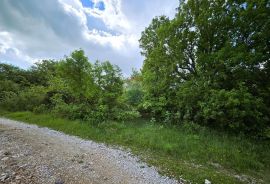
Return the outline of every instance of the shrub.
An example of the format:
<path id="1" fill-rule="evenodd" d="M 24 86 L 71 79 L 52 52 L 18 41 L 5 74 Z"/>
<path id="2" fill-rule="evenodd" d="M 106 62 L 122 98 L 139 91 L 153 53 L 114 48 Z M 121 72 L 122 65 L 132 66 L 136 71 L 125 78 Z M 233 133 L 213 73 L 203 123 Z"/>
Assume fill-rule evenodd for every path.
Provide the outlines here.
<path id="1" fill-rule="evenodd" d="M 56 93 L 56 94 L 52 96 L 50 100 L 53 105 L 52 110 L 51 109 L 52 113 L 53 113 L 59 116 L 68 118 L 69 119 L 83 119 L 84 113 L 83 115 L 82 109 L 84 109 L 82 106 L 82 104 L 68 103 L 67 104 L 64 100 L 63 94 Z"/>
<path id="2" fill-rule="evenodd" d="M 12 111 L 22 110 L 33 111 L 33 109 L 37 107 L 41 104 L 42 104 L 44 100 L 46 95 L 46 91 L 44 87 L 38 86 L 33 86 L 31 87 L 26 89 L 18 93 L 18 94 L 14 92 L 8 91 L 9 92 L 4 92 L 3 95 L 4 96 L 1 101 L 1 106 L 2 106 L 6 109 Z"/>
<path id="3" fill-rule="evenodd" d="M 38 106 L 33 109 L 33 112 L 36 113 L 44 113 L 48 112 L 48 107 L 44 104 L 42 104 Z"/>
<path id="4" fill-rule="evenodd" d="M 109 116 L 109 110 L 107 105 L 99 105 L 95 108 L 91 107 L 90 109 L 89 107 L 89 113 L 88 111 L 85 117 L 85 121 L 86 120 L 91 123 L 98 124 L 104 122 L 105 122 L 112 117 Z"/>
<path id="5" fill-rule="evenodd" d="M 198 113 L 200 109 L 200 108 L 199 104 L 202 99 L 203 101 L 204 96 L 206 95 L 208 90 L 206 85 L 199 81 L 189 81 L 183 84 L 182 84 L 177 93 L 177 98 L 176 96 L 177 102 L 177 113 L 179 113 L 175 116 L 177 120 L 181 122 L 183 121 L 188 122 L 192 122 L 197 123 L 201 121 L 202 120 L 198 117 Z"/>
<path id="6" fill-rule="evenodd" d="M 116 111 L 112 114 L 114 114 L 114 118 L 115 120 L 124 121 L 135 119 L 140 117 L 140 113 L 137 110 L 133 109 L 117 109 L 113 110 Z"/>
<path id="7" fill-rule="evenodd" d="M 19 110 L 17 103 L 18 105 L 18 97 L 17 99 L 18 95 L 14 92 L 10 91 L 4 91 L 3 93 L 2 91 L 2 95 L 1 99 L 0 104 L 2 108 L 10 111 L 14 111 Z"/>
<path id="8" fill-rule="evenodd" d="M 250 94 L 246 88 L 240 86 L 240 89 L 226 90 L 210 90 L 209 95 L 205 96 L 204 101 L 199 102 L 200 108 L 199 112 L 199 116 L 201 116 L 203 123 L 212 126 L 232 130 L 238 132 L 240 131 L 248 133 L 262 135 L 264 130 L 269 126 L 269 118 L 266 112 L 267 109 L 261 98 L 255 97 Z"/>
<path id="9" fill-rule="evenodd" d="M 269 113 L 265 103 L 263 102 L 262 98 L 254 96 L 249 92 L 248 88 L 241 85 L 237 88 L 229 90 L 221 89 L 215 89 L 208 84 L 204 84 L 199 81 L 187 82 L 181 86 L 177 94 L 178 108 L 178 112 L 170 116 L 168 112 L 165 120 L 171 119 L 173 122 L 175 117 L 178 122 L 184 122 L 195 123 L 238 133 L 241 132 L 254 135 L 262 136 L 266 136 L 269 125 Z M 179 113 L 179 116 L 176 114 Z"/>

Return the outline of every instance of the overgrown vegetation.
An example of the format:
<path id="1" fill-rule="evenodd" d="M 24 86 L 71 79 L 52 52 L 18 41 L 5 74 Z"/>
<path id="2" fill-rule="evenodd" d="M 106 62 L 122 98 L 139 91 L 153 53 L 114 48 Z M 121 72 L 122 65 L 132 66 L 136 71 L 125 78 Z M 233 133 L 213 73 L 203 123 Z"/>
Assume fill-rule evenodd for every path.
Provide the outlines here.
<path id="1" fill-rule="evenodd" d="M 158 167 L 162 173 L 178 178 L 179 177 L 194 183 L 203 183 L 204 179 L 208 179 L 214 183 L 232 184 L 239 183 L 270 183 L 269 173 L 270 171 L 269 165 L 270 159 L 269 152 L 270 146 L 269 142 L 265 141 L 258 142 L 254 140 L 244 137 L 230 135 L 203 127 L 196 124 L 185 124 L 181 127 L 177 126 L 150 123 L 149 121 L 137 120 L 126 122 L 119 122 L 111 121 L 106 123 L 92 124 L 90 127 L 88 122 L 80 121 L 73 121 L 55 117 L 50 114 L 36 114 L 29 112 L 1 112 L 0 115 L 10 118 L 47 127 L 86 139 L 89 139 L 114 145 L 120 145 L 131 149 L 133 153 L 140 155 L 142 159 L 150 164 Z"/>
<path id="2" fill-rule="evenodd" d="M 270 2 L 265 0 L 248 1 L 216 0 L 190 0 L 181 1 L 174 18 L 170 19 L 164 16 L 154 18 L 149 26 L 142 33 L 140 44 L 145 60 L 141 71 L 133 71 L 130 77 L 124 79 L 118 66 L 112 65 L 109 61 L 103 62 L 90 62 L 86 56 L 83 50 L 76 50 L 69 56 L 58 61 L 44 60 L 37 63 L 29 69 L 25 70 L 11 65 L 0 63 L 0 106 L 3 111 L 30 111 L 26 113 L 13 113 L 5 115 L 56 129 L 69 133 L 109 143 L 131 146 L 136 150 L 151 154 L 153 159 L 148 158 L 149 162 L 169 169 L 169 173 L 183 176 L 193 181 L 200 182 L 202 178 L 211 175 L 213 181 L 232 183 L 237 180 L 229 174 L 223 175 L 225 171 L 229 173 L 246 173 L 269 182 L 269 160 L 270 114 L 270 41 L 269 33 L 270 27 Z M 37 115 L 38 113 L 48 114 L 69 120 L 58 119 L 54 120 L 46 115 Z M 138 124 L 125 122 L 133 122 L 140 117 Z M 192 170 L 196 171 L 196 176 L 192 175 Z M 219 167 L 218 172 L 213 164 Z M 252 137 L 251 141 L 246 137 Z M 111 123 L 116 121 L 120 123 Z"/>
<path id="3" fill-rule="evenodd" d="M 12 111 L 26 110 L 34 112 L 50 112 L 57 115 L 71 119 L 77 119 L 90 121 L 98 123 L 108 120 L 126 120 L 131 118 L 135 118 L 139 116 L 139 112 L 130 105 L 131 103 L 125 103 L 125 100 L 129 102 L 131 97 L 124 98 L 123 93 L 123 78 L 120 69 L 116 66 L 108 62 L 100 62 L 98 61 L 93 64 L 90 63 L 85 55 L 83 50 L 76 50 L 70 56 L 60 61 L 56 61 L 44 60 L 36 64 L 30 70 L 25 70 L 6 64 L 0 64 L 1 92 L 1 99 L 0 103 L 2 108 Z"/>
<path id="4" fill-rule="evenodd" d="M 145 94 L 144 107 L 158 120 L 169 120 L 176 123 L 192 122 L 238 133 L 242 132 L 254 136 L 269 136 L 270 108 L 270 64 L 270 39 L 269 35 L 270 25 L 269 1 L 264 0 L 260 1 L 206 0 L 199 1 L 195 0 L 181 1 L 176 17 L 171 20 L 163 16 L 155 18 L 142 34 L 140 41 L 142 54 L 146 57 L 142 71 Z"/>

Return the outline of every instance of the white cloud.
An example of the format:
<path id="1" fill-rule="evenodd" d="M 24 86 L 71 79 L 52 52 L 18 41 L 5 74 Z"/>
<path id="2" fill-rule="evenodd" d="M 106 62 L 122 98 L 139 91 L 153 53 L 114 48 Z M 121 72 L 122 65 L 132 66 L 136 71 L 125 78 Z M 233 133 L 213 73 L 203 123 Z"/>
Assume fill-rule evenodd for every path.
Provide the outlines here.
<path id="1" fill-rule="evenodd" d="M 91 16 L 98 18 L 99 18 L 107 25 L 109 29 L 116 30 L 122 32 L 124 32 L 131 29 L 131 26 L 126 16 L 123 14 L 122 9 L 122 1 L 120 0 L 104 0 L 105 10 L 100 10 L 97 8 L 92 8 L 94 9 L 88 8 L 84 8 L 84 11 Z M 96 3 L 100 2 L 100 0 L 94 0 L 94 3 Z"/>
<path id="2" fill-rule="evenodd" d="M 15 47 L 14 48 L 13 43 L 15 43 L 15 40 L 13 40 L 11 34 L 8 32 L 3 32 L 5 31 L 1 32 L 0 33 L 0 54 L 2 62 L 10 63 L 10 61 L 13 61 L 15 65 L 16 63 L 17 65 L 21 62 L 19 61 L 24 62 L 24 65 L 21 66 L 28 66 L 32 64 L 37 61 L 36 59 L 29 57 L 31 56 L 26 55 L 19 50 Z"/>
<path id="3" fill-rule="evenodd" d="M 80 0 L 48 0 L 44 1 L 30 0 L 25 1 L 13 0 L 0 0 L 0 61 L 9 61 L 14 64 L 21 66 L 26 66 L 34 62 L 39 59 L 50 58 L 58 59 L 69 54 L 72 50 L 80 48 L 84 49 L 92 61 L 97 59 L 104 60 L 110 60 L 111 62 L 120 66 L 125 74 L 130 73 L 132 67 L 140 68 L 144 59 L 140 56 L 138 42 L 141 32 L 150 22 L 153 17 L 162 14 L 173 15 L 179 0 L 150 0 L 146 1 L 142 0 L 93 0 L 94 4 L 100 1 L 104 2 L 105 9 L 84 7 Z"/>
<path id="4" fill-rule="evenodd" d="M 62 4 L 64 9 L 69 15 L 77 17 L 79 22 L 80 22 L 81 26 L 85 28 L 87 21 L 87 19 L 83 9 L 84 9 L 81 3 L 77 0 L 60 0 L 58 1 Z"/>
<path id="5" fill-rule="evenodd" d="M 123 35 L 125 34 L 117 35 L 113 35 L 107 32 L 102 31 L 94 29 L 87 32 L 85 32 L 85 37 L 90 41 L 95 43 L 100 44 L 104 46 L 108 45 L 114 49 L 114 50 L 122 53 L 122 55 L 124 51 L 128 51 L 129 49 L 127 48 L 132 47 L 137 47 L 137 37 L 133 35 Z"/>

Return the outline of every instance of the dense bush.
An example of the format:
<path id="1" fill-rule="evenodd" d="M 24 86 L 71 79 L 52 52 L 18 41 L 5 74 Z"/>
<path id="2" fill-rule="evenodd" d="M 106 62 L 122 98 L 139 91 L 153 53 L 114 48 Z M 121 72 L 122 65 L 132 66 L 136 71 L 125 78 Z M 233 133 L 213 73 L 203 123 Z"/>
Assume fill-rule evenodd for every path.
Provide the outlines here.
<path id="1" fill-rule="evenodd" d="M 142 87 L 142 74 L 139 72 L 133 69 L 133 72 L 129 78 L 125 80 L 124 92 L 123 97 L 126 104 L 139 108 L 140 105 L 142 105 L 143 99 L 143 95 L 144 95 Z"/>
<path id="2" fill-rule="evenodd" d="M 24 70 L 5 64 L 1 65 L 1 74 L 0 72 L 1 82 L 0 91 L 1 97 L 0 102 L 1 108 L 13 111 L 24 111 L 24 110 L 37 112 L 50 112 L 56 115 L 72 119 L 79 119 L 88 121 L 94 123 L 106 122 L 110 119 L 121 120 L 125 120 L 139 117 L 139 113 L 130 105 L 126 105 L 123 99 L 123 80 L 120 69 L 116 66 L 108 62 L 97 62 L 93 64 L 90 63 L 82 50 L 76 50 L 68 57 L 60 61 L 45 60 L 32 67 L 28 70 Z"/>
<path id="3" fill-rule="evenodd" d="M 270 97 L 269 46 L 270 38 L 268 33 L 270 28 L 269 19 L 269 3 L 265 1 L 207 1 L 188 0 L 180 2 L 176 16 L 172 20 L 163 16 L 154 18 L 151 23 L 142 34 L 140 41 L 140 46 L 145 57 L 142 73 L 144 97 L 143 106 L 154 118 L 167 123 L 179 123 L 187 121 L 239 132 L 251 133 L 261 136 L 270 126 L 270 106 L 269 101 Z"/>
<path id="4" fill-rule="evenodd" d="M 26 89 L 18 93 L 17 93 L 10 91 L 4 91 L 3 94 L 3 98 L 0 103 L 2 107 L 8 110 L 13 111 L 23 110 L 28 111 L 32 111 L 40 105 L 42 104 L 45 98 L 46 93 L 46 89 L 44 87 L 40 86 L 33 86 L 31 87 Z"/>
<path id="5" fill-rule="evenodd" d="M 200 107 L 199 112 L 202 119 L 204 123 L 209 125 L 218 127 L 226 129 L 231 129 L 237 131 L 250 132 L 248 133 L 252 134 L 256 132 L 261 135 L 267 126 L 268 121 L 269 123 L 269 118 L 267 115 L 267 108 L 263 102 L 263 100 L 255 97 L 248 92 L 246 88 L 227 90 L 211 90 L 209 94 L 203 101 L 199 103 Z"/>

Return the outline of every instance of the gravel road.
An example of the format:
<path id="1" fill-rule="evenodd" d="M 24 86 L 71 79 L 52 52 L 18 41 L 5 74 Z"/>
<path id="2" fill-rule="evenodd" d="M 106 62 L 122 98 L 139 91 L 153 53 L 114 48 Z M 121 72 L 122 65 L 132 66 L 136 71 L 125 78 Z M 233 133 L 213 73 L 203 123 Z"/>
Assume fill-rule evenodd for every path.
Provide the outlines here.
<path id="1" fill-rule="evenodd" d="M 178 181 L 159 175 L 155 168 L 149 167 L 129 152 L 118 148 L 113 148 L 108 146 L 90 141 L 83 140 L 77 137 L 71 136 L 46 128 L 39 128 L 38 126 L 25 124 L 21 122 L 9 120 L 4 118 L 0 118 L 0 183 L 19 184 L 162 184 L 174 184 L 179 183 Z"/>

